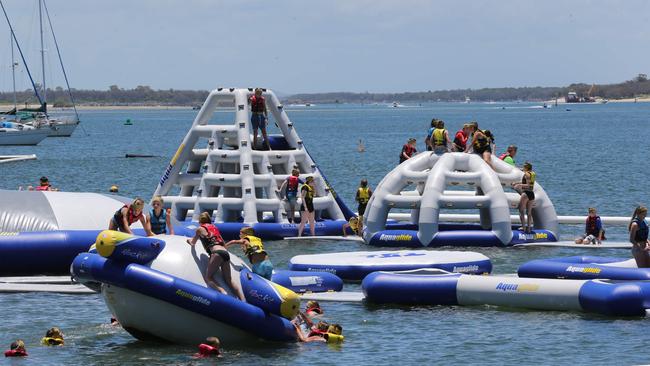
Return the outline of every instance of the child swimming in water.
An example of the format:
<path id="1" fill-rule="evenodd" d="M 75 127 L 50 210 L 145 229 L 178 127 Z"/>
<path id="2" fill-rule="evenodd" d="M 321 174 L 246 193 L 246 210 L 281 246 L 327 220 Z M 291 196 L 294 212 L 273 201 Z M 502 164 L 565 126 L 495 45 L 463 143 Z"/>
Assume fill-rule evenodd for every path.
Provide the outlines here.
<path id="1" fill-rule="evenodd" d="M 17 340 L 13 342 L 12 342 L 10 346 L 10 350 L 8 350 L 4 352 L 5 357 L 24 357 L 28 356 L 27 351 L 26 352 L 24 341 L 20 339 Z"/>
<path id="2" fill-rule="evenodd" d="M 58 327 L 53 327 L 48 329 L 46 333 L 45 337 L 43 337 L 41 341 L 43 345 L 52 346 L 60 346 L 64 345 L 64 335 Z"/>
<path id="3" fill-rule="evenodd" d="M 215 357 L 222 358 L 222 352 L 220 348 L 220 342 L 219 338 L 215 337 L 207 337 L 205 343 L 203 343 L 198 346 L 199 352 L 193 355 L 194 358 L 204 358 Z"/>

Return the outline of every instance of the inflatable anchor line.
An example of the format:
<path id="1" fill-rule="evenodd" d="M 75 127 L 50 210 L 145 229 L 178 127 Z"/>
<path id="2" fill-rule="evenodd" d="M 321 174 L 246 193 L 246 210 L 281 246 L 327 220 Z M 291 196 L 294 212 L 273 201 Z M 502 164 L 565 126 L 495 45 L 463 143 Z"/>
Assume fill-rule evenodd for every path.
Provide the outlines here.
<path id="1" fill-rule="evenodd" d="M 265 339 L 273 341 L 296 341 L 295 329 L 290 321 L 274 314 L 270 314 L 258 307 L 241 301 L 208 288 L 156 270 L 134 263 L 127 264 L 118 262 L 90 253 L 81 253 L 72 261 L 71 274 L 81 282 L 98 282 L 112 285 L 130 290 L 180 307 L 186 310 L 197 313 L 243 330 Z"/>

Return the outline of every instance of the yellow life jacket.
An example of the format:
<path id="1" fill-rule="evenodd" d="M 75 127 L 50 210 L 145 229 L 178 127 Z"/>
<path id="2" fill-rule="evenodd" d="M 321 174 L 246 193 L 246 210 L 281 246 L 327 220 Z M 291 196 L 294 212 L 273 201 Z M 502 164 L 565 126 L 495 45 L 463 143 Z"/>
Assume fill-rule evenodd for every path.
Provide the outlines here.
<path id="1" fill-rule="evenodd" d="M 530 183 L 530 189 L 532 190 L 534 186 L 536 179 L 536 174 L 535 172 L 531 170 L 529 173 L 530 175 L 530 180 L 529 185 Z"/>
<path id="2" fill-rule="evenodd" d="M 308 184 L 304 184 L 302 187 L 306 188 L 307 190 L 305 197 L 308 200 L 312 200 L 314 196 L 314 188 L 313 188 Z"/>
<path id="3" fill-rule="evenodd" d="M 263 244 L 260 238 L 255 236 L 250 235 L 248 236 L 243 237 L 249 241 L 250 242 L 246 245 L 245 254 L 245 255 L 249 257 L 253 255 L 253 254 L 262 253 L 266 254 Z"/>
<path id="4" fill-rule="evenodd" d="M 327 343 L 340 343 L 344 341 L 344 336 L 339 334 L 331 333 L 327 332 L 329 333 L 325 333 L 325 338 Z"/>
<path id="5" fill-rule="evenodd" d="M 474 133 L 479 132 L 484 135 L 483 136 L 483 137 L 478 137 L 474 144 L 475 149 L 477 148 L 479 149 L 488 146 L 490 142 L 489 139 L 485 133 L 485 130 L 476 129 L 478 130 Z"/>
<path id="6" fill-rule="evenodd" d="M 348 223 L 351 229 L 352 230 L 356 233 L 358 234 L 360 224 L 359 221 L 360 220 L 356 217 L 354 217 L 350 219 Z"/>
<path id="7" fill-rule="evenodd" d="M 359 203 L 364 204 L 365 204 L 369 201 L 370 195 L 370 188 L 368 187 L 359 187 L 358 190 L 358 199 Z"/>
<path id="8" fill-rule="evenodd" d="M 442 146 L 446 145 L 445 136 L 446 129 L 442 128 L 435 128 L 432 134 L 432 142 L 434 146 Z"/>
<path id="9" fill-rule="evenodd" d="M 51 346 L 55 346 L 62 345 L 64 344 L 64 340 L 65 339 L 61 338 L 43 337 L 41 341 L 42 344 L 44 345 Z"/>

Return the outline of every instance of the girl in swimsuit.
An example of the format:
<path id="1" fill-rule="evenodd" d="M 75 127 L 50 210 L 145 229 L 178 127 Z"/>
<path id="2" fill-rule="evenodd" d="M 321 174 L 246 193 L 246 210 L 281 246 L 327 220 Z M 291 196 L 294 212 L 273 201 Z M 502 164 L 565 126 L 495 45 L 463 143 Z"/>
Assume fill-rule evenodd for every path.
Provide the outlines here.
<path id="1" fill-rule="evenodd" d="M 211 218 L 209 213 L 203 212 L 199 218 L 200 227 L 196 231 L 193 239 L 187 239 L 187 243 L 193 247 L 199 239 L 209 257 L 209 263 L 204 278 L 208 286 L 226 295 L 225 289 L 218 285 L 213 278 L 219 268 L 224 280 L 233 290 L 242 301 L 246 300 L 240 288 L 234 282 L 231 275 L 230 256 L 224 245 L 224 241 L 221 236 L 219 230 L 212 223 Z"/>
<path id="2" fill-rule="evenodd" d="M 313 204 L 313 200 L 315 193 L 315 185 L 313 176 L 306 177 L 305 185 L 301 188 L 302 204 L 300 209 L 301 213 L 301 221 L 298 230 L 298 236 L 302 236 L 302 233 L 304 229 L 306 222 L 309 221 L 310 228 L 310 232 L 311 236 L 315 236 L 315 212 Z"/>
<path id="3" fill-rule="evenodd" d="M 650 268 L 650 242 L 648 239 L 648 235 L 649 231 L 647 223 L 645 221 L 648 209 L 643 206 L 638 206 L 633 213 L 632 219 L 628 227 L 630 234 L 630 241 L 632 244 L 632 253 L 638 268 Z"/>

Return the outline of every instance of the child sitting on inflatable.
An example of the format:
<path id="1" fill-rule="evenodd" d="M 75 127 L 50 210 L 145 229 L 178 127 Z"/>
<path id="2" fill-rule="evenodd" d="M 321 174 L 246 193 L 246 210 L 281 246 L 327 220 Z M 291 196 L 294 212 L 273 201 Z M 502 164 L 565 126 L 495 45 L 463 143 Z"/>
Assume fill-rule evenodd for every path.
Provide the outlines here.
<path id="1" fill-rule="evenodd" d="M 210 214 L 206 212 L 202 212 L 199 217 L 199 228 L 197 228 L 193 238 L 187 239 L 187 243 L 193 247 L 199 239 L 203 246 L 205 251 L 209 256 L 209 261 L 204 278 L 208 286 L 226 295 L 226 291 L 214 281 L 213 277 L 220 268 L 224 281 L 228 283 L 233 290 L 242 301 L 246 301 L 244 296 L 241 290 L 232 279 L 230 261 L 230 255 L 225 246 L 224 242 L 218 229 L 212 222 Z"/>
<path id="2" fill-rule="evenodd" d="M 600 216 L 598 216 L 596 208 L 592 207 L 588 209 L 588 216 L 586 220 L 585 228 L 585 232 L 581 237 L 576 238 L 575 243 L 578 244 L 601 244 L 602 240 L 606 240 L 604 236 L 605 231 L 603 228 Z"/>
<path id="3" fill-rule="evenodd" d="M 54 327 L 47 330 L 45 337 L 41 338 L 41 344 L 49 346 L 60 346 L 64 345 L 64 335 L 58 327 Z"/>
<path id="4" fill-rule="evenodd" d="M 361 236 L 362 230 L 362 223 L 359 217 L 357 216 L 353 216 L 355 217 L 351 217 L 347 223 L 343 224 L 342 228 L 344 237 L 347 237 L 347 230 L 348 228 L 352 230 L 352 232 L 356 235 Z"/>
<path id="5" fill-rule="evenodd" d="M 255 236 L 253 228 L 249 227 L 244 227 L 239 231 L 240 239 L 232 240 L 225 244 L 226 248 L 236 244 L 241 245 L 242 250 L 249 260 L 252 265 L 252 271 L 260 276 L 265 278 L 270 281 L 272 277 L 273 268 L 273 264 L 272 264 L 260 238 Z"/>
<path id="6" fill-rule="evenodd" d="M 24 357 L 28 356 L 27 352 L 25 348 L 25 345 L 23 340 L 18 339 L 10 344 L 10 350 L 5 351 L 4 353 L 5 357 Z"/>
<path id="7" fill-rule="evenodd" d="M 150 230 L 147 224 L 145 216 L 143 215 L 144 201 L 143 199 L 138 197 L 129 205 L 125 205 L 115 212 L 109 223 L 108 229 L 122 232 L 130 234 L 134 234 L 129 227 L 138 220 L 145 230 L 147 236 L 153 236 L 153 234 Z"/>
<path id="8" fill-rule="evenodd" d="M 204 358 L 215 357 L 222 358 L 222 352 L 220 348 L 220 342 L 219 338 L 215 337 L 207 337 L 205 343 L 202 343 L 198 346 L 199 352 L 193 355 L 194 358 Z"/>

